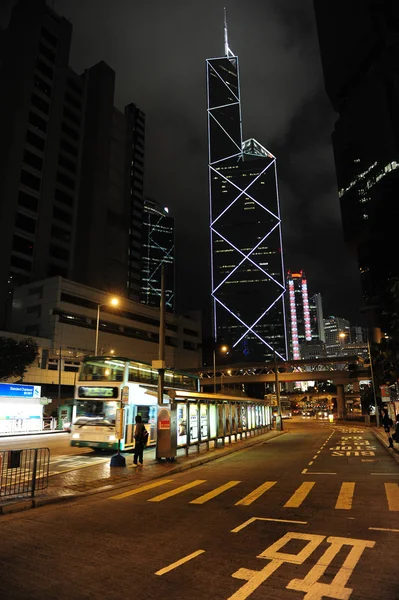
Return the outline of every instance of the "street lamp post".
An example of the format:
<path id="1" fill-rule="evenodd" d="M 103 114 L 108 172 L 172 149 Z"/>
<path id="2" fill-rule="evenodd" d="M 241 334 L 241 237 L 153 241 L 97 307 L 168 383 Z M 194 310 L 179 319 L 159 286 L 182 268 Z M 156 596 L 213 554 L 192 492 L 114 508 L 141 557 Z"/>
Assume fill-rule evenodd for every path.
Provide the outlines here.
<path id="1" fill-rule="evenodd" d="M 369 335 L 367 335 L 368 349 L 368 353 L 370 364 L 371 377 L 373 392 L 374 402 L 376 421 L 376 426 L 379 427 L 379 414 L 377 400 L 375 387 L 374 372 L 373 368 L 371 352 Z"/>
<path id="2" fill-rule="evenodd" d="M 213 384 L 214 390 L 215 395 L 216 393 L 216 347 L 214 344 L 213 353 L 213 376 L 214 386 Z M 224 345 L 219 350 L 225 354 L 227 353 L 229 349 L 228 346 Z"/>
<path id="3" fill-rule="evenodd" d="M 105 303 L 99 304 L 97 306 L 97 314 L 96 327 L 95 348 L 95 356 L 97 356 L 98 350 L 99 329 L 100 319 L 100 308 L 105 305 L 109 304 L 113 306 L 117 306 L 119 303 L 119 299 L 115 297 L 112 297 L 109 303 Z"/>
<path id="4" fill-rule="evenodd" d="M 277 363 L 277 359 L 276 352 L 274 352 L 275 377 L 276 398 L 277 402 L 278 418 L 278 429 L 282 431 L 283 430 L 283 426 L 281 410 L 280 390 L 279 383 L 279 375 Z"/>

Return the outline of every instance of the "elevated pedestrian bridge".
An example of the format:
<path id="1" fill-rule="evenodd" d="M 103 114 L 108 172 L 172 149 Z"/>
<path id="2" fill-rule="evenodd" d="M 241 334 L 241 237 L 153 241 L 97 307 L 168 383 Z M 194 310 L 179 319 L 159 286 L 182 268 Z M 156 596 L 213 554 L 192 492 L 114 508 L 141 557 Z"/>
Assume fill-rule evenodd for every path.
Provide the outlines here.
<path id="1" fill-rule="evenodd" d="M 317 359 L 296 360 L 274 363 L 247 363 L 217 366 L 216 368 L 208 367 L 196 371 L 200 378 L 201 386 L 226 386 L 244 383 L 274 383 L 276 379 L 276 366 L 278 371 L 278 382 L 321 381 L 330 381 L 335 385 L 347 385 L 370 379 L 370 370 L 362 358 L 355 356 L 348 357 L 333 357 Z"/>

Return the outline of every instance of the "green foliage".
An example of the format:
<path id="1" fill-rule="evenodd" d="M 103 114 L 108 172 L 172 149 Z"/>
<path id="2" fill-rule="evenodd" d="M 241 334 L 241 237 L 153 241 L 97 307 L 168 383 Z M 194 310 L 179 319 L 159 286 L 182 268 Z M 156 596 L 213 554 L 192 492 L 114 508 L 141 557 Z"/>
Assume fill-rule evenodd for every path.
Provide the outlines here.
<path id="1" fill-rule="evenodd" d="M 6 337 L 0 337 L 0 381 L 3 380 L 14 377 L 22 378 L 26 372 L 27 368 L 38 356 L 38 346 L 32 339 L 28 338 L 18 341 L 12 338 Z"/>

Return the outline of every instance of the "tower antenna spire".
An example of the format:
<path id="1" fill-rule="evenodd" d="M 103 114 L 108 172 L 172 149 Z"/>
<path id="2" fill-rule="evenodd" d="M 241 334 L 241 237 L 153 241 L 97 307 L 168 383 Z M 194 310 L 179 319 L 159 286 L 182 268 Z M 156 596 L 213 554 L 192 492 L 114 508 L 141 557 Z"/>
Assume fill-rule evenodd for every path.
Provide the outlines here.
<path id="1" fill-rule="evenodd" d="M 227 14 L 226 7 L 224 7 L 224 40 L 225 56 L 228 57 L 234 56 L 234 55 L 230 48 L 229 49 L 228 38 L 227 18 Z"/>

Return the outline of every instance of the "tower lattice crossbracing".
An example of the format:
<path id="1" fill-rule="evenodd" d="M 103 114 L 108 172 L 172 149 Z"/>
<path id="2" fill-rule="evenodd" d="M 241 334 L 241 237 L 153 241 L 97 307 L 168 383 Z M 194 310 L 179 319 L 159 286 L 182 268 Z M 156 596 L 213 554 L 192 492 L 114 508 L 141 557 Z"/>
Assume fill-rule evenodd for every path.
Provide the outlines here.
<path id="1" fill-rule="evenodd" d="M 210 206 L 211 260 L 214 338 L 229 344 L 234 351 L 236 358 L 255 361 L 272 360 L 275 354 L 281 360 L 287 359 L 287 345 L 284 301 L 285 285 L 276 162 L 276 157 L 253 138 L 243 142 L 238 58 L 230 50 L 227 40 L 227 31 L 225 26 L 225 56 L 207 60 L 207 78 Z"/>

